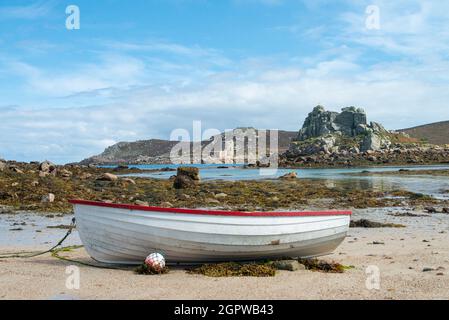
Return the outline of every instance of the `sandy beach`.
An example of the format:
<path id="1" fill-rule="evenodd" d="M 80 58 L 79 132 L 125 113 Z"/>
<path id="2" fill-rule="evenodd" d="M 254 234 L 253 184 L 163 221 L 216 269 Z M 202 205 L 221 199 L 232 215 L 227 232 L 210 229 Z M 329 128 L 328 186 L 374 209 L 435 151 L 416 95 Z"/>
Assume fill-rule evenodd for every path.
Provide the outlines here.
<path id="1" fill-rule="evenodd" d="M 406 211 L 397 209 L 363 209 L 354 211 L 353 219 L 365 218 L 376 221 L 404 224 L 406 228 L 351 228 L 345 241 L 333 254 L 322 258 L 355 267 L 340 274 L 329 274 L 304 270 L 294 271 L 277 271 L 276 277 L 262 278 L 249 277 L 217 278 L 187 274 L 183 267 L 171 267 L 169 274 L 157 276 L 144 276 L 134 274 L 132 270 L 106 270 L 79 265 L 80 275 L 80 288 L 72 290 L 66 288 L 66 269 L 71 263 L 56 259 L 49 254 L 31 259 L 14 259 L 0 260 L 0 299 L 449 299 L 449 215 L 437 214 L 415 217 L 397 217 L 390 215 Z M 365 270 L 370 266 L 377 266 L 380 272 L 380 289 L 367 289 L 366 282 L 368 275 Z M 36 250 L 48 248 L 48 244 L 37 247 L 10 245 L 0 247 L 1 253 L 22 250 Z M 82 247 L 66 255 L 90 263 L 92 261 Z M 423 210 L 407 211 L 423 215 Z M 77 242 L 77 234 L 73 233 L 72 242 Z M 59 235 L 63 235 L 65 230 L 57 230 Z"/>

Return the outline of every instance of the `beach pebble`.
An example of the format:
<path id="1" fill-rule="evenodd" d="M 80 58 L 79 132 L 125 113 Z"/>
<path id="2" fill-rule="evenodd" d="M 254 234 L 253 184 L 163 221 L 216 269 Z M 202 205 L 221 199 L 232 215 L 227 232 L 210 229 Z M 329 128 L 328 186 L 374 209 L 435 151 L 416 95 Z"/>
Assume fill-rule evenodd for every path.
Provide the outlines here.
<path id="1" fill-rule="evenodd" d="M 55 200 L 55 195 L 53 193 L 49 193 L 49 194 L 42 197 L 41 202 L 44 203 L 53 203 Z"/>
<path id="2" fill-rule="evenodd" d="M 273 265 L 276 269 L 281 270 L 294 271 L 301 270 L 305 270 L 305 266 L 301 264 L 296 260 L 279 260 L 281 261 L 277 261 L 273 262 Z"/>

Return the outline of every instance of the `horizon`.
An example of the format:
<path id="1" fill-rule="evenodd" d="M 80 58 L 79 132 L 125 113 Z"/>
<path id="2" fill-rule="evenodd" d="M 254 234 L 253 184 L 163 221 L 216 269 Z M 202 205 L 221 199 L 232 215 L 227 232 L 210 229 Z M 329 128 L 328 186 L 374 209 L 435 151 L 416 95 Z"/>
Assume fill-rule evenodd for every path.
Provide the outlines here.
<path id="1" fill-rule="evenodd" d="M 172 130 L 182 128 L 191 131 L 192 121 L 201 120 L 204 129 L 213 128 L 220 130 L 245 127 L 299 131 L 308 113 L 317 105 L 324 105 L 327 110 L 338 111 L 343 107 L 356 106 L 365 109 L 369 120 L 381 123 L 389 130 L 405 129 L 449 120 L 448 102 L 449 98 L 449 4 L 436 1 L 344 1 L 232 0 L 220 2 L 187 0 L 151 1 L 138 0 L 127 6 L 117 0 L 92 2 L 84 0 L 70 2 L 59 0 L 20 1 L 3 1 L 0 7 L 0 46 L 0 135 L 0 158 L 21 161 L 42 161 L 47 159 L 57 163 L 77 162 L 102 152 L 107 147 L 119 142 L 154 139 L 169 140 Z M 67 30 L 67 20 L 71 15 L 65 12 L 70 4 L 80 9 L 79 29 Z"/>

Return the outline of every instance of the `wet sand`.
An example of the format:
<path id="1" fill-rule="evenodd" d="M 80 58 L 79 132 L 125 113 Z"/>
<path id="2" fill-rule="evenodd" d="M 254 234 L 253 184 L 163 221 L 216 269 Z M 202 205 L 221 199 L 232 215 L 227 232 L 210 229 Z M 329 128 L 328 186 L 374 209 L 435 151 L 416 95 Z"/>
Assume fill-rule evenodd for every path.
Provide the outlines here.
<path id="1" fill-rule="evenodd" d="M 66 269 L 71 263 L 59 260 L 49 255 L 24 260 L 20 259 L 0 260 L 0 299 L 449 299 L 449 215 L 437 214 L 421 217 L 394 217 L 387 214 L 401 212 L 396 209 L 366 209 L 354 211 L 354 219 L 366 218 L 375 221 L 405 224 L 407 228 L 391 228 L 373 229 L 351 228 L 345 241 L 333 254 L 321 258 L 355 266 L 341 274 L 328 274 L 303 270 L 293 272 L 285 271 L 278 271 L 275 277 L 265 278 L 242 277 L 238 278 L 211 278 L 199 275 L 189 275 L 181 268 L 171 268 L 170 273 L 159 276 L 144 276 L 134 274 L 132 270 L 109 270 L 80 266 L 80 290 L 71 290 L 66 287 Z M 368 275 L 365 269 L 370 266 L 377 266 L 380 272 L 380 289 L 367 289 L 366 282 Z M 0 252 L 46 249 L 49 244 L 41 244 L 37 247 L 24 244 L 20 245 L 6 245 L 2 242 L 0 246 Z M 69 257 L 91 262 L 83 248 L 67 254 Z M 63 235 L 65 230 L 57 230 L 54 235 Z M 425 267 L 433 270 L 424 272 Z M 76 235 L 72 242 L 77 243 Z M 421 210 L 413 213 L 423 214 Z M 54 224 L 50 219 L 49 225 Z"/>

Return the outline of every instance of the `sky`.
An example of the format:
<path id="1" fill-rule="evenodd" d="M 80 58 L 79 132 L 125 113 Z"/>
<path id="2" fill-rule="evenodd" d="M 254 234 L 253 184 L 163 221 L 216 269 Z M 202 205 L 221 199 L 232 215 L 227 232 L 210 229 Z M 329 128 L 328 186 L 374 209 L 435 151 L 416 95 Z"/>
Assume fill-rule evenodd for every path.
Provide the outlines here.
<path id="1" fill-rule="evenodd" d="M 299 130 L 307 114 L 318 104 L 335 111 L 348 106 L 364 107 L 370 121 L 380 122 L 390 129 L 398 129 L 449 119 L 449 1 L 385 0 L 137 0 L 130 1 L 110 0 L 89 1 L 85 0 L 0 0 L 0 158 L 23 161 L 41 161 L 47 159 L 59 163 L 75 162 L 102 152 L 104 148 L 120 141 L 133 141 L 152 138 L 169 139 L 172 131 L 181 128 L 192 132 L 192 121 L 201 121 L 202 128 L 222 130 L 248 126 L 270 129 Z M 68 29 L 66 22 L 73 23 L 71 12 L 65 13 L 69 4 L 79 8 L 79 29 Z"/>

